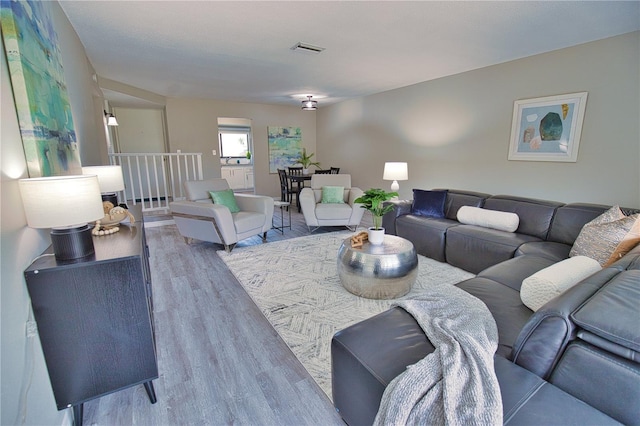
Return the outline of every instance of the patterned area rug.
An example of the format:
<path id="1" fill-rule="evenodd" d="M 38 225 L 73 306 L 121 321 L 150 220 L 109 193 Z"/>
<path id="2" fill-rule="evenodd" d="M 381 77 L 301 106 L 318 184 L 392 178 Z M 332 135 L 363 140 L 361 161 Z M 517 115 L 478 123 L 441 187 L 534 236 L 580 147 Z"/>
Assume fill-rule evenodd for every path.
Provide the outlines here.
<path id="1" fill-rule="evenodd" d="M 343 240 L 353 234 L 348 231 L 308 236 L 256 246 L 235 248 L 231 254 L 221 251 L 217 252 L 263 313 L 326 394 L 331 398 L 331 368 L 330 345 L 332 336 L 338 331 L 362 320 L 387 310 L 395 300 L 375 300 L 358 297 L 343 288 L 337 275 L 337 252 Z M 412 298 L 419 294 L 421 290 L 436 285 L 450 285 L 474 276 L 470 273 L 419 255 L 419 271 L 417 280 L 411 292 L 402 298 Z"/>

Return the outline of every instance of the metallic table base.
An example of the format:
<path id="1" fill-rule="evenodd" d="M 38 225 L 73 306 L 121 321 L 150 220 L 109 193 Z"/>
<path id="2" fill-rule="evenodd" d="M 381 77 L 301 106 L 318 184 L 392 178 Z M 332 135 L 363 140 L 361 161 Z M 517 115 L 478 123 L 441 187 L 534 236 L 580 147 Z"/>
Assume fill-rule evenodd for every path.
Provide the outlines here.
<path id="1" fill-rule="evenodd" d="M 345 289 L 358 296 L 374 299 L 391 299 L 403 296 L 409 292 L 417 277 L 418 267 L 418 258 L 413 244 L 408 240 L 392 235 L 385 235 L 383 244 L 379 245 L 364 244 L 363 248 L 351 248 L 350 237 L 344 240 L 338 252 L 337 266 L 338 274 Z"/>

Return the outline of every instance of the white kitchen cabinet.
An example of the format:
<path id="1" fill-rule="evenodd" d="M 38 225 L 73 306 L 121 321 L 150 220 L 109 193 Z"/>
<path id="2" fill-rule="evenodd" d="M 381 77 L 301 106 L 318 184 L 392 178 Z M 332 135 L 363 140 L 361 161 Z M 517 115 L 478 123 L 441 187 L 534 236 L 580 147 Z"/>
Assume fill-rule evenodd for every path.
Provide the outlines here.
<path id="1" fill-rule="evenodd" d="M 252 167 L 245 167 L 223 166 L 221 168 L 221 175 L 223 179 L 226 179 L 231 189 L 238 190 L 250 189 L 254 188 L 254 173 Z"/>

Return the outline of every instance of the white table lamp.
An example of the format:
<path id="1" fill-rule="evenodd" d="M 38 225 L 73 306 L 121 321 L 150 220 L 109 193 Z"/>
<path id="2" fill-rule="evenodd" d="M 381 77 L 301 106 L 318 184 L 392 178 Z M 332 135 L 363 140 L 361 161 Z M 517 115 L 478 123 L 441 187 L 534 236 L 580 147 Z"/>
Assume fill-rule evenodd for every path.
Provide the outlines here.
<path id="1" fill-rule="evenodd" d="M 32 228 L 51 228 L 51 237 L 53 249 L 56 259 L 61 260 L 71 260 L 85 257 L 94 254 L 91 226 L 86 223 L 100 219 L 104 214 L 97 175 L 74 175 L 24 179 L 18 181 L 28 226 Z"/>
<path id="2" fill-rule="evenodd" d="M 405 162 L 386 162 L 384 167 L 383 180 L 392 180 L 391 190 L 397 192 L 399 188 L 398 180 L 408 180 L 408 164 Z"/>
<path id="3" fill-rule="evenodd" d="M 125 189 L 121 165 L 106 165 L 104 166 L 87 166 L 82 168 L 83 175 L 97 175 L 103 202 L 104 201 L 110 201 L 114 206 L 118 206 L 117 194 L 116 193 Z"/>

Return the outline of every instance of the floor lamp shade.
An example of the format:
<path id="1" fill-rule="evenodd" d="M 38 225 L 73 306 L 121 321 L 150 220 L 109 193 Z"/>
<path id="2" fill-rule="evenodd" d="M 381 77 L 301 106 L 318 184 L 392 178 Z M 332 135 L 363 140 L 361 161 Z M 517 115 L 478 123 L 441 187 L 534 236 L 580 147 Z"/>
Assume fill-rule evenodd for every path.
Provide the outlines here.
<path id="1" fill-rule="evenodd" d="M 97 175 L 74 175 L 24 179 L 18 181 L 28 226 L 34 228 L 52 228 L 51 236 L 54 253 L 57 259 L 62 260 L 74 259 L 87 256 L 94 253 L 91 229 L 86 223 L 100 219 L 104 216 Z"/>
<path id="2" fill-rule="evenodd" d="M 121 165 L 106 165 L 104 166 L 90 166 L 82 167 L 83 175 L 97 175 L 103 201 L 108 201 L 113 202 L 114 206 L 118 205 L 116 193 L 125 189 Z"/>
<path id="3" fill-rule="evenodd" d="M 393 182 L 391 186 L 391 191 L 398 191 L 399 187 L 398 180 L 408 180 L 408 164 L 405 162 L 386 162 L 385 165 L 383 175 L 383 180 L 392 180 Z"/>

